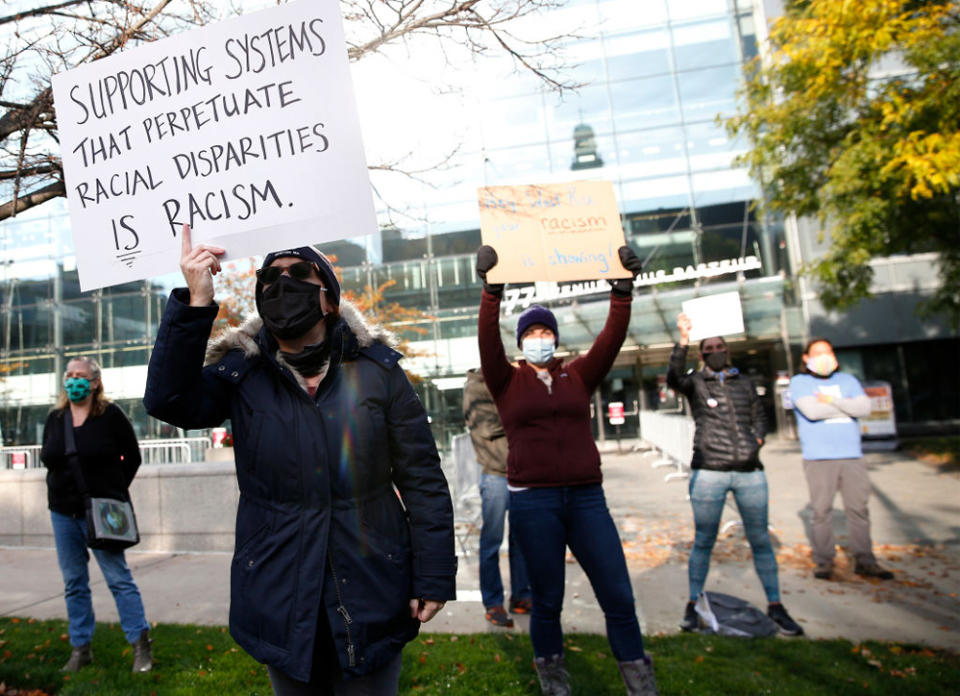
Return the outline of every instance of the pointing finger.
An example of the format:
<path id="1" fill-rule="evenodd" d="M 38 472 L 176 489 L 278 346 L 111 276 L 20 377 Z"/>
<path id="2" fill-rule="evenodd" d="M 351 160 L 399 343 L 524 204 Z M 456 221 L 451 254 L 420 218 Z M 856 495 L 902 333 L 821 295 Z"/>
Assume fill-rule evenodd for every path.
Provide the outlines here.
<path id="1" fill-rule="evenodd" d="M 181 256 L 186 257 L 192 249 L 191 236 L 191 230 L 189 224 L 184 224 L 182 229 L 181 246 Z"/>

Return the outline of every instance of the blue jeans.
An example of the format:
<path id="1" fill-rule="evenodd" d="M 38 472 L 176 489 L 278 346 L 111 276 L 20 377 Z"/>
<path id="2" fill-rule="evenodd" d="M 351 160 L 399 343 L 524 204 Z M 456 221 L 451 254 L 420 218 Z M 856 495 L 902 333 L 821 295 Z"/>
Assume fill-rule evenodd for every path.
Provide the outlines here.
<path id="1" fill-rule="evenodd" d="M 65 586 L 65 595 L 69 624 L 69 638 L 72 646 L 81 646 L 90 643 L 94 634 L 95 622 L 88 571 L 89 554 L 87 549 L 85 520 L 50 511 L 58 560 Z M 101 550 L 93 550 L 106 582 L 114 597 L 122 628 L 129 643 L 136 643 L 143 630 L 149 629 L 140 594 L 125 560 L 124 553 Z"/>
<path id="2" fill-rule="evenodd" d="M 500 571 L 499 554 L 504 534 L 504 525 L 506 513 L 509 507 L 509 494 L 506 477 L 497 475 L 481 473 L 480 490 L 482 501 L 482 523 L 479 546 L 479 576 L 482 599 L 485 609 L 504 604 L 504 591 Z M 522 555 L 511 524 L 508 535 L 511 594 L 511 599 L 528 599 L 531 594 L 530 585 Z"/>
<path id="3" fill-rule="evenodd" d="M 569 546 L 590 581 L 606 620 L 607 637 L 614 655 L 621 662 L 644 657 L 642 636 L 634 605 L 634 597 L 619 535 L 607 507 L 601 484 L 580 486 L 536 488 L 510 493 L 510 522 L 522 551 L 531 582 L 533 607 L 530 624 L 531 639 L 536 657 L 547 657 L 563 653 L 563 638 L 560 621 L 565 583 L 565 547 Z"/>
<path id="4" fill-rule="evenodd" d="M 715 543 L 727 493 L 732 490 L 741 518 L 745 534 L 751 546 L 755 568 L 767 597 L 768 602 L 779 602 L 778 567 L 768 531 L 768 487 L 764 471 L 741 472 L 731 471 L 715 471 L 700 469 L 694 471 L 690 479 L 689 492 L 695 521 L 695 539 L 688 566 L 690 601 L 694 601 L 703 589 L 709 569 L 710 556 Z"/>

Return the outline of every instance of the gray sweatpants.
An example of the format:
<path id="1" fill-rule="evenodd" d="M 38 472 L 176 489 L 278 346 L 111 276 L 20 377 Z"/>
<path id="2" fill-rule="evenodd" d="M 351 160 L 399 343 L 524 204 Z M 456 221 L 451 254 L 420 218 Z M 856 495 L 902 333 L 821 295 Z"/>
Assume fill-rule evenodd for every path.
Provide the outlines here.
<path id="1" fill-rule="evenodd" d="M 804 470 L 810 494 L 810 499 L 813 512 L 811 542 L 813 559 L 816 564 L 832 564 L 835 554 L 835 542 L 832 518 L 833 502 L 838 489 L 842 496 L 846 518 L 851 550 L 856 561 L 862 563 L 875 562 L 871 541 L 868 503 L 871 487 L 867 467 L 862 459 L 842 459 L 838 460 L 804 460 Z"/>

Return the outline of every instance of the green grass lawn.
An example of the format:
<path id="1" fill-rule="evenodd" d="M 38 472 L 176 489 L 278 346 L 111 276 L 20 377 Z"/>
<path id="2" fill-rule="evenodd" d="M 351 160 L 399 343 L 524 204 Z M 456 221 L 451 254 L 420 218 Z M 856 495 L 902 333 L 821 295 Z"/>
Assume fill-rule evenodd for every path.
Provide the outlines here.
<path id="1" fill-rule="evenodd" d="M 954 694 L 960 692 L 960 655 L 915 646 L 872 642 L 857 646 L 843 640 L 769 639 L 748 640 L 696 635 L 650 637 L 646 645 L 655 658 L 661 694 L 802 694 L 840 696 L 850 694 Z M 179 694 L 229 696 L 244 694 L 272 695 L 265 669 L 236 647 L 225 628 L 162 624 L 153 630 L 155 665 L 153 673 L 133 675 L 131 650 L 117 624 L 98 624 L 93 644 L 95 664 L 67 677 L 58 671 L 70 654 L 65 622 L 0 618 L 0 682 L 12 687 L 66 695 L 93 694 L 151 695 Z M 467 635 L 425 634 L 406 647 L 399 693 L 462 696 L 477 694 L 538 694 L 528 637 L 504 632 Z M 595 696 L 624 694 L 615 663 L 603 636 L 575 634 L 567 637 L 566 652 L 574 693 Z"/>

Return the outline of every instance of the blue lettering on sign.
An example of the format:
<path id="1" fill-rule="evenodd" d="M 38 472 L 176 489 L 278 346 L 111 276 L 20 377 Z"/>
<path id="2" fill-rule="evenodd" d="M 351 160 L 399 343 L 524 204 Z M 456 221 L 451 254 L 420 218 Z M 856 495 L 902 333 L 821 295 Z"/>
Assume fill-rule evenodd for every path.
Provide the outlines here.
<path id="1" fill-rule="evenodd" d="M 514 201 L 500 198 L 488 197 L 483 199 L 482 204 L 485 208 L 510 210 L 510 211 L 515 213 L 517 210 L 516 202 Z"/>
<path id="2" fill-rule="evenodd" d="M 555 248 L 548 257 L 548 261 L 551 266 L 556 266 L 596 264 L 600 264 L 599 273 L 609 273 L 610 267 L 609 259 L 613 256 L 602 252 L 564 253 Z"/>

